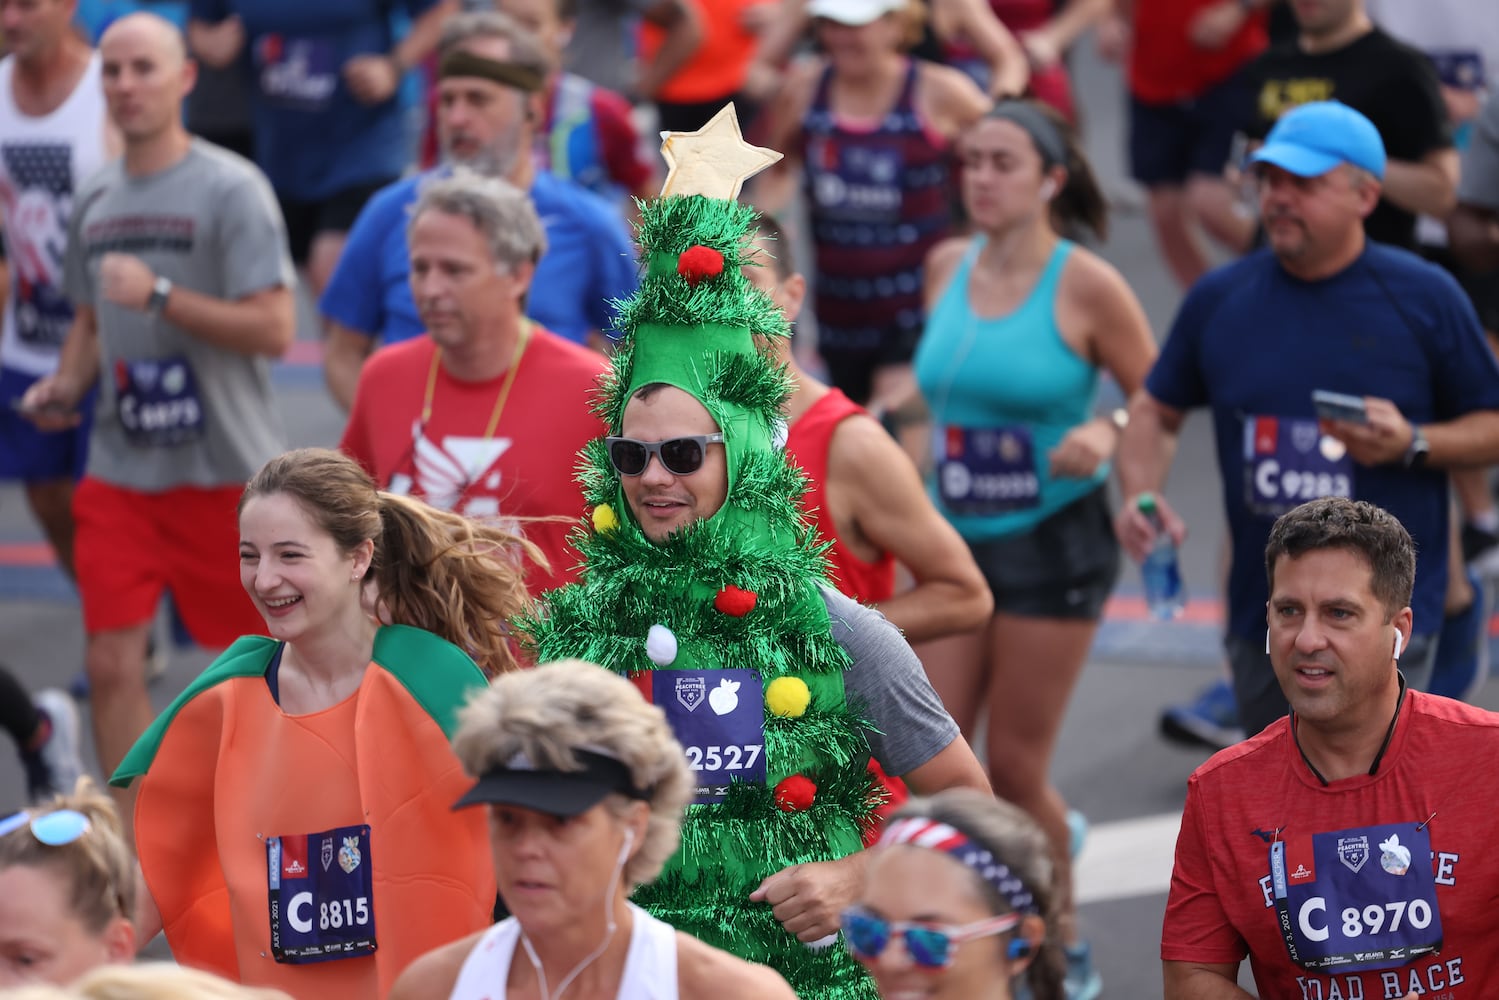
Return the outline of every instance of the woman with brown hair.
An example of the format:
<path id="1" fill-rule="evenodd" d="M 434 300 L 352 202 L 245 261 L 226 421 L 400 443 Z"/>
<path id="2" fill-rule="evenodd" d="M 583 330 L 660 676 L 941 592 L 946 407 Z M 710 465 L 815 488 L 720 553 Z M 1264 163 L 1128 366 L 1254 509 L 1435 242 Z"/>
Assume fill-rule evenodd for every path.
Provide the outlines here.
<path id="1" fill-rule="evenodd" d="M 1032 101 L 1007 101 L 966 132 L 960 142 L 964 203 L 976 234 L 937 246 L 927 263 L 928 322 L 915 358 L 915 378 L 932 412 L 934 473 L 930 486 L 934 502 L 966 542 L 993 595 L 994 611 L 987 624 L 974 632 L 924 643 L 918 650 L 934 686 L 966 734 L 974 734 L 982 706 L 987 710 L 987 763 L 996 794 L 1028 811 L 1051 839 L 1061 901 L 1058 931 L 1069 948 L 1071 1000 L 1093 1000 L 1102 989 L 1077 930 L 1071 896 L 1070 835 L 1066 805 L 1050 780 L 1050 762 L 1068 702 L 1084 665 L 1118 569 L 1119 551 L 1107 498 L 1107 477 L 1121 427 L 1112 416 L 1095 414 L 1099 377 L 1108 373 L 1127 397 L 1141 386 L 1156 356 L 1155 341 L 1138 300 L 1114 267 L 1067 237 L 1088 231 L 1106 236 L 1105 201 L 1072 132 L 1054 111 Z"/>
<path id="2" fill-rule="evenodd" d="M 922 5 L 904 0 L 809 0 L 807 8 L 824 54 L 791 67 L 780 95 L 771 106 L 767 145 L 786 154 L 752 193 L 755 206 L 773 215 L 786 206 L 798 182 L 804 187 L 813 249 L 813 298 L 819 349 L 831 383 L 856 403 L 879 405 L 909 386 L 910 361 L 923 323 L 922 276 L 926 253 L 951 232 L 952 141 L 990 107 L 987 97 L 958 70 L 909 57 L 908 50 L 919 37 Z"/>
<path id="3" fill-rule="evenodd" d="M 241 580 L 271 634 L 240 639 L 183 693 L 142 738 L 113 778 L 119 785 L 140 778 L 135 837 L 144 879 L 177 960 L 246 984 L 274 986 L 296 997 L 384 996 L 403 966 L 426 950 L 488 925 L 495 899 L 483 816 L 449 809 L 466 782 L 449 744 L 459 705 L 491 675 L 515 668 L 504 622 L 527 606 L 517 555 L 535 551 L 504 531 L 380 491 L 356 463 L 338 452 L 309 448 L 273 459 L 247 484 L 239 507 Z"/>

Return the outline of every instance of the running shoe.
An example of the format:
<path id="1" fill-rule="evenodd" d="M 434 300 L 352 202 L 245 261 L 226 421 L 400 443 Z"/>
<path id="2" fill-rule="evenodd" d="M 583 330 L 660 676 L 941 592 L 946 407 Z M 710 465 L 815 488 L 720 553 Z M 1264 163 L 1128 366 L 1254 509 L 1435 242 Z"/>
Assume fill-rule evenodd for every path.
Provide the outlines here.
<path id="1" fill-rule="evenodd" d="M 1169 706 L 1163 710 L 1160 720 L 1160 731 L 1163 737 L 1178 744 L 1190 746 L 1204 746 L 1216 751 L 1240 742 L 1246 737 L 1238 719 L 1236 702 L 1231 685 L 1225 680 L 1219 680 L 1201 692 L 1195 701 L 1187 704 Z"/>
<path id="2" fill-rule="evenodd" d="M 1087 817 L 1077 809 L 1069 809 L 1066 816 L 1069 832 L 1069 854 L 1072 859 L 1076 859 L 1084 846 L 1089 828 Z"/>
<path id="3" fill-rule="evenodd" d="M 1485 579 L 1499 578 L 1499 534 L 1487 530 L 1472 523 L 1464 523 L 1461 529 L 1461 548 L 1465 564 Z"/>
<path id="4" fill-rule="evenodd" d="M 77 708 L 67 693 L 56 689 L 48 689 L 35 694 L 34 701 L 38 710 L 50 724 L 50 733 L 46 742 L 36 750 L 22 753 L 30 801 L 38 802 L 52 795 L 72 792 L 79 777 L 85 773 L 80 750 L 80 722 Z"/>
<path id="5" fill-rule="evenodd" d="M 1101 976 L 1094 967 L 1091 958 L 1091 946 L 1086 942 L 1079 942 L 1076 946 L 1065 947 L 1066 967 L 1064 986 L 1067 1000 L 1095 1000 L 1101 995 L 1103 986 Z"/>

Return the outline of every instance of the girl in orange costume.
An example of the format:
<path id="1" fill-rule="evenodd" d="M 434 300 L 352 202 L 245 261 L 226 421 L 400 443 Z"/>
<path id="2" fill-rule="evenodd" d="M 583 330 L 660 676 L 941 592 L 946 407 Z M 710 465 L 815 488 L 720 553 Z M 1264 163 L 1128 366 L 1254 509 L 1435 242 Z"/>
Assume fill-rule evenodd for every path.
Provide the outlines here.
<path id="1" fill-rule="evenodd" d="M 267 464 L 246 487 L 239 507 L 241 582 L 267 622 L 271 637 L 242 637 L 185 691 L 139 741 L 112 780 L 122 786 L 140 777 L 135 827 L 143 878 L 177 960 L 249 984 L 273 986 L 302 999 L 383 997 L 405 964 L 428 949 L 488 926 L 495 897 L 484 818 L 449 810 L 468 783 L 449 745 L 457 707 L 492 674 L 515 667 L 503 623 L 527 604 L 518 565 L 507 556 L 514 545 L 536 553 L 513 535 L 380 491 L 356 463 L 335 451 L 293 451 Z"/>

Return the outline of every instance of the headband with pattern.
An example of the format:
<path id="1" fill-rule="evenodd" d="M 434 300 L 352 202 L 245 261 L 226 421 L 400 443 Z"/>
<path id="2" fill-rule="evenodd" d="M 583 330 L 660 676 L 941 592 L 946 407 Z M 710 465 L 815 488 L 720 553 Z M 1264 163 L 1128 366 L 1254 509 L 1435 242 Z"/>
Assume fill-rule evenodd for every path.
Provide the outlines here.
<path id="1" fill-rule="evenodd" d="M 922 817 L 906 817 L 893 820 L 886 827 L 878 842 L 878 846 L 911 845 L 942 851 L 953 857 L 982 878 L 1008 902 L 1012 910 L 1020 914 L 1036 913 L 1038 908 L 1033 895 L 1020 878 L 990 852 L 951 825 Z"/>

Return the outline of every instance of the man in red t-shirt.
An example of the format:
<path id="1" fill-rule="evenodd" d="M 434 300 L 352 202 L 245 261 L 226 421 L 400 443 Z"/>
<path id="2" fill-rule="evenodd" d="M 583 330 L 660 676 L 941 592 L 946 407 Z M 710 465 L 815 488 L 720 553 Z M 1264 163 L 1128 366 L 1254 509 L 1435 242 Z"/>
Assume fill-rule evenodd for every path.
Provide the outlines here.
<path id="1" fill-rule="evenodd" d="M 1249 249 L 1256 225 L 1252 213 L 1240 211 L 1235 190 L 1224 177 L 1247 98 L 1239 71 L 1268 45 L 1264 10 L 1275 0 L 1115 0 L 1117 14 L 1102 35 L 1117 40 L 1106 54 L 1119 55 L 1127 43 L 1130 98 L 1129 157 L 1132 177 L 1147 188 L 1151 220 L 1164 258 L 1183 289 L 1192 286 L 1210 267 L 1196 233 L 1199 227 L 1219 243 L 1239 253 Z"/>
<path id="2" fill-rule="evenodd" d="M 1335 997 L 1392 1000 L 1422 996 L 1469 1000 L 1499 996 L 1499 909 L 1491 904 L 1499 877 L 1499 818 L 1472 779 L 1499 770 L 1499 715 L 1406 688 L 1397 661 L 1411 634 L 1415 555 L 1410 536 L 1396 518 L 1370 503 L 1332 497 L 1299 506 L 1276 521 L 1265 555 L 1270 581 L 1267 644 L 1275 672 L 1292 710 L 1252 739 L 1217 754 L 1190 778 L 1162 937 L 1166 1000 L 1250 997 L 1236 985 L 1239 965 L 1248 956 L 1260 996 L 1266 1000 Z"/>
<path id="3" fill-rule="evenodd" d="M 533 568 L 526 581 L 533 596 L 575 579 L 577 556 L 565 539 L 586 509 L 574 472 L 579 451 L 605 427 L 591 409 L 592 393 L 608 363 L 598 354 L 537 327 L 524 318 L 524 298 L 545 242 L 543 228 L 526 194 L 501 180 L 465 174 L 428 184 L 415 205 L 408 228 L 413 298 L 428 334 L 378 350 L 363 368 L 341 447 L 363 465 L 383 487 L 471 517 L 499 518 L 537 544 L 550 564 L 548 572 Z"/>

